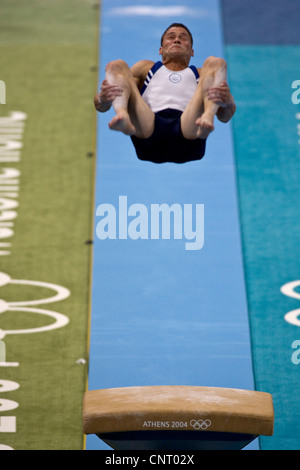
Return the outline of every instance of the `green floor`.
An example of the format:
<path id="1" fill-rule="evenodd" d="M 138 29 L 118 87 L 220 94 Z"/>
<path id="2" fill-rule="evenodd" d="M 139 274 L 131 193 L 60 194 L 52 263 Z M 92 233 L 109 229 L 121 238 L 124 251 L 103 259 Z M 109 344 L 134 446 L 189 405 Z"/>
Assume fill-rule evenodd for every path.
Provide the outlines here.
<path id="1" fill-rule="evenodd" d="M 20 386 L 17 390 L 0 393 L 0 399 L 11 400 L 19 405 L 2 412 L 0 416 L 16 416 L 16 426 L 12 432 L 1 432 L 0 444 L 17 449 L 82 449 L 81 407 L 82 395 L 86 385 L 87 362 L 87 328 L 89 320 L 92 221 L 94 188 L 95 114 L 92 101 L 96 89 L 97 71 L 99 8 L 97 1 L 81 0 L 27 0 L 2 0 L 0 22 L 0 79 L 6 83 L 6 104 L 0 104 L 0 176 L 12 168 L 18 178 L 10 182 L 9 194 L 0 183 L 1 210 L 0 231 L 2 235 L 0 249 L 7 252 L 0 256 L 0 271 L 10 276 L 12 280 L 36 281 L 55 284 L 68 288 L 71 294 L 67 299 L 51 304 L 45 302 L 37 307 L 66 315 L 70 320 L 67 326 L 51 331 L 34 334 L 7 334 L 3 339 L 6 346 L 6 363 L 18 362 L 19 366 L 0 366 L 0 381 L 14 381 Z M 9 311 L 2 312 L 0 327 L 3 331 L 33 328 L 53 323 L 53 319 L 32 311 L 14 311 L 11 306 Z M 49 298 L 54 292 L 38 286 L 11 284 L 0 287 L 0 298 L 7 303 Z M 12 137 L 15 125 L 5 128 L 4 118 L 17 111 L 26 114 L 25 125 L 18 137 Z M 8 214 L 4 215 L 4 208 L 12 205 L 10 201 L 17 201 L 18 206 L 14 208 L 15 215 L 7 233 Z M 14 139 L 22 148 L 10 151 L 7 141 Z"/>

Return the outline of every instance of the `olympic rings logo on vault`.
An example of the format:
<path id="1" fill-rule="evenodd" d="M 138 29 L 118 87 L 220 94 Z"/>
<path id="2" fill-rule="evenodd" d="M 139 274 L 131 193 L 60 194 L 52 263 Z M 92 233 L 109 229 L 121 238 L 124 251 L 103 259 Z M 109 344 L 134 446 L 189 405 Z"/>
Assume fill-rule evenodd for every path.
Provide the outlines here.
<path id="1" fill-rule="evenodd" d="M 66 288 L 62 286 L 50 283 L 44 282 L 25 280 L 18 280 L 12 279 L 7 273 L 0 272 L 0 289 L 8 284 L 40 287 L 43 288 L 47 288 L 55 292 L 53 296 L 35 300 L 8 302 L 0 298 L 0 315 L 5 312 L 15 312 L 15 311 L 27 313 L 31 313 L 43 315 L 50 317 L 55 320 L 49 325 L 33 328 L 29 328 L 6 330 L 0 329 L 0 340 L 8 335 L 37 333 L 49 331 L 64 327 L 69 323 L 69 319 L 66 315 L 50 310 L 35 307 L 38 305 L 52 303 L 66 299 L 70 296 L 70 291 Z"/>
<path id="2" fill-rule="evenodd" d="M 190 425 L 196 430 L 205 430 L 209 428 L 211 426 L 212 422 L 208 419 L 204 420 L 200 419 L 196 420 L 197 419 L 194 419 L 190 421 Z"/>

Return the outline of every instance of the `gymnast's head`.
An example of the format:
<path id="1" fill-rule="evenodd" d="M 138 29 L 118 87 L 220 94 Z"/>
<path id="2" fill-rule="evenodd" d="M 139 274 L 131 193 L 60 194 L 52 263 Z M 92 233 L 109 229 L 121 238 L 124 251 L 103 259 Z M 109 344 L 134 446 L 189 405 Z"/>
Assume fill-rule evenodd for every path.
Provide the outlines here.
<path id="1" fill-rule="evenodd" d="M 188 28 L 184 25 L 180 23 L 173 23 L 166 29 L 161 38 L 161 45 L 158 53 L 162 56 L 163 63 L 167 63 L 174 60 L 178 60 L 180 58 L 185 61 L 188 66 L 191 57 L 194 56 L 193 43 L 193 38 L 191 33 Z"/>

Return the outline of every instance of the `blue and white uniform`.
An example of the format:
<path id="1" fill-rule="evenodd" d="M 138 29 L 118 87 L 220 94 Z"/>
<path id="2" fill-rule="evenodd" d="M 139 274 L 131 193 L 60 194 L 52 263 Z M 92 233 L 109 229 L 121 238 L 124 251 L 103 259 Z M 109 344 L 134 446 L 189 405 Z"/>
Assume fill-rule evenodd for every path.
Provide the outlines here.
<path id="1" fill-rule="evenodd" d="M 144 100 L 154 113 L 169 108 L 179 110 L 183 112 L 194 94 L 199 80 L 199 75 L 196 67 L 190 66 L 183 70 L 178 72 L 171 71 L 160 62 L 157 62 L 151 69 L 148 74 L 141 91 L 141 94 Z"/>
<path id="2" fill-rule="evenodd" d="M 180 118 L 194 94 L 199 80 L 199 75 L 196 67 L 192 65 L 178 72 L 170 70 L 159 61 L 154 64 L 148 73 L 141 91 L 142 97 L 150 108 L 155 114 L 155 126 L 154 131 L 151 137 L 147 139 L 140 139 L 134 136 L 130 137 L 135 147 L 138 158 L 158 163 L 168 162 L 183 163 L 189 161 L 201 159 L 204 156 L 206 140 L 202 139 L 189 140 L 183 137 L 180 124 Z"/>

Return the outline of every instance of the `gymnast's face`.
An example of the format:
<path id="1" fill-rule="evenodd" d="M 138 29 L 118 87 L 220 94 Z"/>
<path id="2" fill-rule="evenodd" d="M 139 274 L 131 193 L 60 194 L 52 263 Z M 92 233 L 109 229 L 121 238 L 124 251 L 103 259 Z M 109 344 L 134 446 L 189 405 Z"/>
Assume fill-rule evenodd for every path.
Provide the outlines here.
<path id="1" fill-rule="evenodd" d="M 177 57 L 184 57 L 185 61 L 189 61 L 194 54 L 192 46 L 192 42 L 189 34 L 184 28 L 180 27 L 171 27 L 165 34 L 163 38 L 162 44 L 158 52 L 162 55 L 163 60 L 170 58 L 174 59 Z"/>

